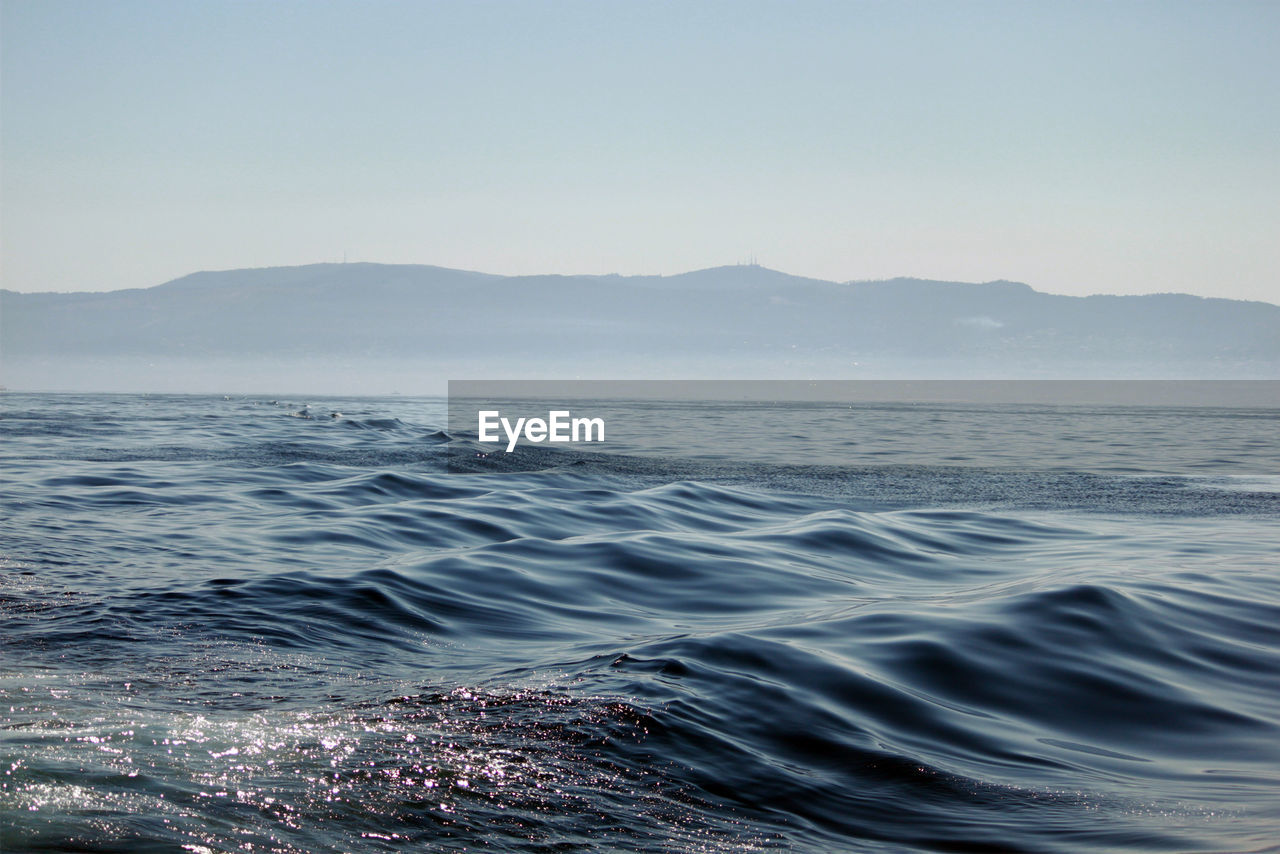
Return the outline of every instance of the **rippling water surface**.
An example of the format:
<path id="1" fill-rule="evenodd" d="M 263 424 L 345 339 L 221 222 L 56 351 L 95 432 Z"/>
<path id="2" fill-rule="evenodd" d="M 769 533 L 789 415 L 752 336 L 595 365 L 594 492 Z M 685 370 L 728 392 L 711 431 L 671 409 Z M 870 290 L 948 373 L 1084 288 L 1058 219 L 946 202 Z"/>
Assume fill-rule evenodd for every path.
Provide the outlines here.
<path id="1" fill-rule="evenodd" d="M 1280 412 L 1264 409 L 859 405 L 859 447 L 815 444 L 834 409 L 814 403 L 761 419 L 765 454 L 747 460 L 708 444 L 582 452 L 524 448 L 450 472 L 445 456 L 469 440 L 445 432 L 443 401 L 399 398 L 324 401 L 3 394 L 0 407 L 0 851 L 404 851 L 1280 851 Z M 719 404 L 682 404 L 661 416 L 714 425 Z"/>

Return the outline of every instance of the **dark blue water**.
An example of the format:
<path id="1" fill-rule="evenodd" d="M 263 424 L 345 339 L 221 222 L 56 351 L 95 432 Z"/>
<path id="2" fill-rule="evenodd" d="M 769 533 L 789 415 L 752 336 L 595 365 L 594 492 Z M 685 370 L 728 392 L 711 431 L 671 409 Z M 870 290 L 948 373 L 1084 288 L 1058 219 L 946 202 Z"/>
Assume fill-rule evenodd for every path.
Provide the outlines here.
<path id="1" fill-rule="evenodd" d="M 834 409 L 811 403 L 765 417 L 751 453 L 734 453 L 710 428 L 705 443 L 562 452 L 538 448 L 474 459 L 471 473 L 448 472 L 447 449 L 471 446 L 443 430 L 443 402 L 400 398 L 310 401 L 192 397 L 6 395 L 0 406 L 0 851 L 542 851 L 1277 851 L 1280 830 L 1280 412 L 1263 409 L 862 405 L 839 414 L 859 419 L 858 447 L 823 444 Z M 654 409 L 655 417 L 713 426 L 728 410 L 713 403 Z"/>

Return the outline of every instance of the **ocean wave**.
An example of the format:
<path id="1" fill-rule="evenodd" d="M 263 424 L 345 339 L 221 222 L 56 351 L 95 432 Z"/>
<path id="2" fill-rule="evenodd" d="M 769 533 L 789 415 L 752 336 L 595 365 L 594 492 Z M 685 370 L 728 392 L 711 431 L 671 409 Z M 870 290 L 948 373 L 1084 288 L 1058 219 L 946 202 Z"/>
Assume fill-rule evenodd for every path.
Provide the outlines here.
<path id="1" fill-rule="evenodd" d="M 86 402 L 125 432 L 113 457 L 100 453 L 98 436 L 31 429 L 6 446 L 0 574 L 0 708 L 2 850 L 352 851 L 416 847 L 523 851 L 854 850 L 892 851 L 1264 850 L 1273 843 L 1280 762 L 1280 586 L 1273 498 L 1201 485 L 1195 475 L 764 465 L 627 456 L 518 453 L 495 468 L 450 474 L 441 450 L 459 441 L 404 413 L 389 418 L 358 400 L 330 420 L 291 418 L 295 403 L 229 402 L 231 425 L 170 417 L 216 401 Z"/>

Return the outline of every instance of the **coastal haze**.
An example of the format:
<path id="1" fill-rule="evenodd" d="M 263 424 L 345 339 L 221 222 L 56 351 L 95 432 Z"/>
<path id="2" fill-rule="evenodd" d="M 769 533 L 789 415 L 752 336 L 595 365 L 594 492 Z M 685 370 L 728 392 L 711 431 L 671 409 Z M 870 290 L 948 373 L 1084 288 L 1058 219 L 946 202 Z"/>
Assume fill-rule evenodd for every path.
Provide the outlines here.
<path id="1" fill-rule="evenodd" d="M 725 266 L 670 276 L 503 276 L 431 266 L 351 263 L 196 273 L 156 287 L 96 293 L 0 293 L 0 382 L 12 390 L 371 393 L 441 393 L 450 378 L 491 376 L 519 378 L 928 379 L 1280 379 L 1280 305 L 1175 294 L 1075 297 L 1042 293 L 1016 282 L 961 283 L 899 278 L 882 281 L 834 282 L 794 276 L 755 265 Z"/>

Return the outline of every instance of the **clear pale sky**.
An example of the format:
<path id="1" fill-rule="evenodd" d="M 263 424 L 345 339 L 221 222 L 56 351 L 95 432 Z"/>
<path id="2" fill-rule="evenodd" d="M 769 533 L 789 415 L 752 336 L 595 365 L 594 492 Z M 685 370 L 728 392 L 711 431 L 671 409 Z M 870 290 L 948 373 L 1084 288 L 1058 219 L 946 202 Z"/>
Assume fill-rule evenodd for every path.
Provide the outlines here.
<path id="1" fill-rule="evenodd" d="M 907 276 L 973 281 L 1010 278 L 1056 294 L 1181 292 L 1280 301 L 1280 2 L 636 2 L 232 2 L 228 0 L 3 0 L 0 93 L 2 286 L 17 291 L 98 290 L 151 286 L 193 271 L 348 260 L 431 264 L 501 273 L 673 273 L 748 260 L 788 272 L 839 281 Z"/>

